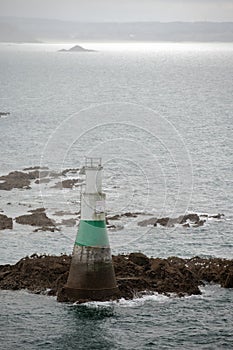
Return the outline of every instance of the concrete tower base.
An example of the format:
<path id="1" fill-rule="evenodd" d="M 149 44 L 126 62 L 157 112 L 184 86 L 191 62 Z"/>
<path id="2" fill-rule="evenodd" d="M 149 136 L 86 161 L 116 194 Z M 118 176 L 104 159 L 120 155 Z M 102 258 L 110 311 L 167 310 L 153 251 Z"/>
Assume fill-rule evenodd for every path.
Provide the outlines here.
<path id="1" fill-rule="evenodd" d="M 92 247 L 75 245 L 72 258 L 67 284 L 65 285 L 58 298 L 59 301 L 81 302 L 86 300 L 101 301 L 117 299 L 119 292 L 116 282 L 114 270 L 112 262 L 111 252 L 109 247 Z"/>

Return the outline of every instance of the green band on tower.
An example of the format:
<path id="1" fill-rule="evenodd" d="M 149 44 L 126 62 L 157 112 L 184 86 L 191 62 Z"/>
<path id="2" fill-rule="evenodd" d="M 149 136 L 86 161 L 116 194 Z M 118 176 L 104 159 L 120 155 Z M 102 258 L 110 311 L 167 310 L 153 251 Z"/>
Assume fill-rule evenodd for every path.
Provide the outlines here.
<path id="1" fill-rule="evenodd" d="M 109 242 L 106 227 L 105 221 L 104 220 L 98 221 L 84 220 L 80 220 L 79 227 L 76 239 L 75 244 L 80 246 L 99 247 L 109 247 Z"/>

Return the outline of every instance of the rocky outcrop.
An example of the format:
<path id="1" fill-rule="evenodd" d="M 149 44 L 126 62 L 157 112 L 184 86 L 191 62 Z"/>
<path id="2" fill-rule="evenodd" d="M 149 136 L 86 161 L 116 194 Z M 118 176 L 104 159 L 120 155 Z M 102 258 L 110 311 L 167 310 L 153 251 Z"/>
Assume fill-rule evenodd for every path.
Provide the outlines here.
<path id="1" fill-rule="evenodd" d="M 222 287 L 229 288 L 233 288 L 233 260 L 229 260 L 218 258 L 206 259 L 198 257 L 195 257 L 186 261 L 186 265 L 189 269 L 193 271 L 199 280 L 216 283 L 221 285 Z"/>
<path id="2" fill-rule="evenodd" d="M 233 288 L 233 260 L 219 259 L 215 258 L 205 259 L 197 257 L 190 259 L 183 259 L 176 257 L 171 257 L 166 259 L 156 258 L 149 258 L 145 255 L 141 253 L 132 253 L 128 255 L 121 255 L 113 256 L 113 261 L 118 285 L 120 292 L 119 298 L 133 299 L 132 298 L 153 292 L 161 293 L 169 296 L 172 293 L 181 296 L 197 294 L 201 293 L 199 286 L 206 282 L 210 282 L 217 283 L 226 288 Z M 35 293 L 45 293 L 58 296 L 58 301 L 68 301 L 63 298 L 62 289 L 67 280 L 71 261 L 71 257 L 66 255 L 58 256 L 39 256 L 35 254 L 30 257 L 24 258 L 14 265 L 6 265 L 0 266 L 0 289 L 27 289 Z"/>
<path id="3" fill-rule="evenodd" d="M 70 265 L 70 257 L 63 255 L 62 257 L 38 256 L 35 254 L 30 257 L 22 258 L 19 262 L 12 266 L 10 265 L 0 266 L 0 288 L 10 290 L 26 289 L 35 293 L 43 293 L 48 289 L 52 289 L 51 294 L 55 294 L 58 288 L 66 282 L 66 275 Z"/>
<path id="4" fill-rule="evenodd" d="M 15 219 L 17 223 L 25 225 L 37 226 L 44 227 L 54 227 L 55 225 L 55 221 L 47 217 L 46 213 L 43 211 L 46 209 L 42 208 L 40 208 L 38 209 L 30 211 L 33 213 L 29 214 L 20 216 Z"/>
<path id="5" fill-rule="evenodd" d="M 174 293 L 180 296 L 196 294 L 200 294 L 199 283 L 200 282 L 196 276 L 191 271 L 187 269 L 184 262 L 178 266 L 171 263 L 168 259 L 152 258 L 150 259 L 142 253 L 132 253 L 128 256 L 118 256 L 113 258 L 115 269 L 120 291 L 125 298 L 133 298 L 133 296 L 145 291 L 162 293 L 168 295 Z"/>
<path id="6" fill-rule="evenodd" d="M 166 217 L 158 218 L 154 217 L 138 222 L 138 225 L 142 227 L 153 226 L 157 226 L 158 224 L 165 227 L 173 227 L 177 224 L 179 224 L 185 227 L 198 227 L 203 226 L 206 221 L 207 218 L 222 219 L 224 216 L 224 214 L 208 215 L 207 214 L 199 215 L 195 213 L 188 213 L 190 214 L 180 215 L 180 216 L 176 218 Z"/>
<path id="7" fill-rule="evenodd" d="M 34 166 L 34 167 L 23 168 L 23 171 L 15 171 L 11 172 L 7 175 L 0 176 L 0 190 L 6 190 L 8 191 L 14 188 L 23 189 L 30 189 L 31 180 L 32 181 L 37 184 L 44 183 L 48 183 L 51 179 L 65 177 L 70 174 L 77 173 L 77 169 L 66 169 L 59 173 L 53 171 L 49 171 L 47 167 Z M 80 179 L 65 179 L 55 184 L 54 188 L 71 188 L 81 181 Z"/>
<path id="8" fill-rule="evenodd" d="M 0 176 L 0 190 L 6 190 L 8 191 L 14 189 L 12 188 L 23 189 L 31 189 L 30 185 L 31 181 L 37 179 L 42 178 L 48 175 L 48 172 L 44 170 L 42 171 L 38 169 L 40 167 L 36 167 L 32 168 L 27 168 L 31 170 L 29 172 L 19 171 L 15 171 L 11 172 L 7 175 Z"/>
<path id="9" fill-rule="evenodd" d="M 6 215 L 0 214 L 0 230 L 11 229 L 13 228 L 13 222 L 12 218 L 7 217 Z"/>
<path id="10" fill-rule="evenodd" d="M 26 173 L 18 171 L 13 171 L 15 172 L 11 172 L 7 175 L 3 176 L 0 177 L 0 190 L 11 190 L 14 188 L 18 188 L 29 189 L 30 187 L 30 178 L 28 173 Z"/>

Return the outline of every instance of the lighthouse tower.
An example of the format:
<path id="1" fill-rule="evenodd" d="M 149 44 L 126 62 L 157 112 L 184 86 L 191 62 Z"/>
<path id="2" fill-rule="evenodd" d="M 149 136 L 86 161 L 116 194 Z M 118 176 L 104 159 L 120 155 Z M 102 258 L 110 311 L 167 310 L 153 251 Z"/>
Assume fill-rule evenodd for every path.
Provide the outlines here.
<path id="1" fill-rule="evenodd" d="M 117 296 L 118 292 L 111 254 L 105 220 L 105 195 L 102 191 L 102 171 L 101 158 L 86 158 L 85 165 L 79 172 L 87 177 L 85 187 L 81 194 L 81 218 L 74 246 L 71 264 L 67 283 L 63 289 L 69 301 L 90 300 L 108 300 Z"/>

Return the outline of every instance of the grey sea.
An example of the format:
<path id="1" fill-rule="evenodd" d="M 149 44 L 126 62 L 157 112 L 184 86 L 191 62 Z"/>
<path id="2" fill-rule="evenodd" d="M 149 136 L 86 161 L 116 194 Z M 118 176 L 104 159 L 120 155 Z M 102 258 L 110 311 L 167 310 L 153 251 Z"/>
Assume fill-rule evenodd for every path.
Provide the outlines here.
<path id="1" fill-rule="evenodd" d="M 63 48 L 70 48 L 73 44 L 0 44 L 0 112 L 11 112 L 8 116 L 0 118 L 0 175 L 34 166 L 48 167 L 51 172 L 60 173 L 66 169 L 81 168 L 85 156 L 102 157 L 104 169 L 104 189 L 107 195 L 107 215 L 138 212 L 136 218 L 122 217 L 119 229 L 108 231 L 113 254 L 140 251 L 152 257 L 189 256 L 233 258 L 233 197 L 232 182 L 233 160 L 233 43 L 138 43 L 131 44 L 113 43 L 80 43 L 96 52 L 58 52 Z M 217 285 L 201 286 L 202 295 L 181 298 L 156 294 L 119 302 L 87 303 L 80 306 L 57 303 L 56 298 L 22 291 L 0 291 L 0 342 L 3 349 L 214 349 L 233 349 L 233 289 L 224 289 Z M 13 218 L 32 209 L 45 207 L 48 216 L 57 220 L 56 211 L 65 211 L 64 219 L 68 219 L 80 209 L 80 186 L 69 189 L 56 186 L 60 179 L 52 178 L 47 182 L 31 183 L 30 189 L 0 190 L 0 211 Z M 76 226 L 70 227 L 62 225 L 57 232 L 33 232 L 33 227 L 14 223 L 14 229 L 0 231 L 0 264 L 13 264 L 26 255 L 71 253 L 77 230 Z M 210 215 L 222 213 L 222 220 L 208 218 L 202 227 L 141 227 L 136 224 L 147 217 L 174 217 L 189 212 Z"/>

